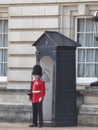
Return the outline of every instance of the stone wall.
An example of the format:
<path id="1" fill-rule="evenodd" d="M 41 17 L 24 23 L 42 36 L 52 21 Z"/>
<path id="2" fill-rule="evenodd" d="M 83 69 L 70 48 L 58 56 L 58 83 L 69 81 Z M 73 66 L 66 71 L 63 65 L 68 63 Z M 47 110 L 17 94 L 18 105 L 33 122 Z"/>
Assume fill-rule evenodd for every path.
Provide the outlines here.
<path id="1" fill-rule="evenodd" d="M 0 89 L 0 122 L 30 122 L 28 123 L 32 122 L 32 104 L 28 99 L 28 91 L 26 90 L 12 90 L 4 89 Z"/>
<path id="2" fill-rule="evenodd" d="M 35 5 L 31 4 L 29 5 L 16 5 L 18 6 L 13 5 L 9 6 L 9 47 L 9 51 L 8 70 L 8 84 L 7 88 L 18 89 L 27 89 L 31 86 L 29 85 L 31 78 L 31 72 L 33 67 L 36 62 L 35 53 L 36 49 L 32 47 L 33 42 L 37 40 L 43 33 L 46 30 L 53 30 L 58 31 L 59 25 L 59 6 L 57 5 L 39 5 L 41 4 Z"/>

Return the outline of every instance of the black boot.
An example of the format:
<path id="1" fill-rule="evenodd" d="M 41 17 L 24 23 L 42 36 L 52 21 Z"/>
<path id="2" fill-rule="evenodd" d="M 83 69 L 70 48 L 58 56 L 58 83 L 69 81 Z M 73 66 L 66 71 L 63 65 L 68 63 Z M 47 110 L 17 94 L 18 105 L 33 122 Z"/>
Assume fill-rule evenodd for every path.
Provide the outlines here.
<path id="1" fill-rule="evenodd" d="M 29 127 L 37 127 L 37 124 L 31 124 L 33 125 L 29 125 Z"/>

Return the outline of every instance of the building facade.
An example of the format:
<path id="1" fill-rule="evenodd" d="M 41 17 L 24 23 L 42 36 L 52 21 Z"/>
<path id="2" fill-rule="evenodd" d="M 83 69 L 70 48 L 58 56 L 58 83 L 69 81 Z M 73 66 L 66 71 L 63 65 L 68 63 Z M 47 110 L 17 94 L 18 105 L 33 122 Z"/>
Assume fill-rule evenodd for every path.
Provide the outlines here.
<path id="1" fill-rule="evenodd" d="M 98 8 L 98 0 L 43 0 L 0 0 L 0 89 L 24 90 L 28 90 L 30 88 L 31 74 L 32 68 L 36 62 L 36 49 L 31 45 L 46 31 L 55 31 L 59 32 L 76 41 L 80 43 L 82 47 L 78 47 L 76 54 L 76 64 L 77 86 L 77 91 L 81 92 L 85 87 L 89 87 L 90 83 L 97 80 L 98 74 L 98 41 L 95 40 L 94 35 L 94 24 L 92 18 L 94 13 Z M 3 98 L 3 94 L 1 92 L 1 102 L 17 102 L 15 103 L 23 102 L 24 98 L 27 100 L 23 103 L 29 104 L 26 96 L 22 97 L 20 102 L 20 96 L 16 96 L 13 100 L 8 93 L 7 98 Z"/>

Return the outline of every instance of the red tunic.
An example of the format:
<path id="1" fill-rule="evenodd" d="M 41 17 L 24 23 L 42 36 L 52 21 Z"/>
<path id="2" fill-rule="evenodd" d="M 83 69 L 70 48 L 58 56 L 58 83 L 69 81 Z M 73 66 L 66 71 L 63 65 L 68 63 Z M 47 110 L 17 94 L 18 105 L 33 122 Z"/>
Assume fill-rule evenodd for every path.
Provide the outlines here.
<path id="1" fill-rule="evenodd" d="M 44 99 L 45 91 L 45 85 L 44 81 L 40 80 L 34 80 L 32 83 L 32 103 L 36 103 L 39 102 L 39 98 L 42 98 L 42 101 Z"/>

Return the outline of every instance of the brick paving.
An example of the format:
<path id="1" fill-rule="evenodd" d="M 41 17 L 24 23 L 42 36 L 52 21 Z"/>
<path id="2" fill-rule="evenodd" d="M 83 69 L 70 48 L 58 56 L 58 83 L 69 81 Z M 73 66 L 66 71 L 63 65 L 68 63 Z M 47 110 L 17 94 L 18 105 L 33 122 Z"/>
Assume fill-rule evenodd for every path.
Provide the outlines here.
<path id="1" fill-rule="evenodd" d="M 35 127 L 31 128 L 30 129 L 29 124 L 25 123 L 24 124 L 20 123 L 22 124 L 16 123 L 0 123 L 0 130 L 33 130 L 31 129 L 36 130 L 40 130 L 38 129 L 45 130 L 98 130 L 98 127 L 84 127 L 80 126 L 74 127 L 45 127 L 39 128 Z"/>

